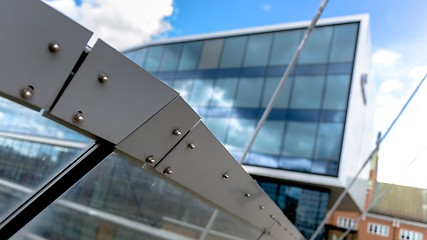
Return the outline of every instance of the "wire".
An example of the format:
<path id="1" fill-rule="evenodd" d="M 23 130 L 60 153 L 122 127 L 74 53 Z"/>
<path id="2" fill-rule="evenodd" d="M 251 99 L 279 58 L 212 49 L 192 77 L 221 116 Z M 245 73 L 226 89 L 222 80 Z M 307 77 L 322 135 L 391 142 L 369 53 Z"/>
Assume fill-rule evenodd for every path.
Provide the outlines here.
<path id="1" fill-rule="evenodd" d="M 364 168 L 370 160 L 375 152 L 378 150 L 378 147 L 382 141 L 386 138 L 393 127 L 403 113 L 406 109 L 409 104 L 424 82 L 427 77 L 427 73 L 417 86 L 400 111 L 396 117 L 394 119 L 389 127 L 385 133 L 378 142 L 378 144 L 365 161 L 360 169 L 354 177 L 350 183 L 342 192 L 332 207 L 328 212 L 315 231 L 310 239 L 310 240 L 314 240 L 321 231 L 323 228 L 326 222 L 331 216 L 334 211 L 335 213 L 335 211 L 346 195 Z"/>

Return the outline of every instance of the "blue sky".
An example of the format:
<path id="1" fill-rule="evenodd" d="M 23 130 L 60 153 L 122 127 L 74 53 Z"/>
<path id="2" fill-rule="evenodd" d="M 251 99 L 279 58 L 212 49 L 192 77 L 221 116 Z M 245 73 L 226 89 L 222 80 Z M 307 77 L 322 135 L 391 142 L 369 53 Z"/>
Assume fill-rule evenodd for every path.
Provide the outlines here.
<path id="1" fill-rule="evenodd" d="M 276 24 L 311 20 L 320 4 L 320 0 L 167 0 L 44 0 L 50 4 L 97 34 L 101 38 L 120 50 L 128 49 L 153 39 L 175 37 Z M 372 48 L 372 72 L 370 80 L 375 82 L 377 95 L 376 104 L 375 131 L 383 131 L 387 128 L 417 84 L 427 71 L 427 61 L 424 56 L 427 52 L 427 24 L 424 24 L 424 15 L 427 9 L 427 1 L 423 0 L 400 1 L 396 0 L 330 0 L 322 16 L 326 18 L 366 13 L 370 15 L 370 21 Z M 406 170 L 403 179 L 402 172 L 421 151 L 427 141 L 427 131 L 422 125 L 427 122 L 427 114 L 422 103 L 427 102 L 427 92 L 414 100 L 413 109 L 407 113 L 402 123 L 398 124 L 382 147 L 380 154 L 379 180 L 384 181 L 427 188 L 427 178 L 421 170 L 427 168 L 427 158 L 419 159 Z"/>

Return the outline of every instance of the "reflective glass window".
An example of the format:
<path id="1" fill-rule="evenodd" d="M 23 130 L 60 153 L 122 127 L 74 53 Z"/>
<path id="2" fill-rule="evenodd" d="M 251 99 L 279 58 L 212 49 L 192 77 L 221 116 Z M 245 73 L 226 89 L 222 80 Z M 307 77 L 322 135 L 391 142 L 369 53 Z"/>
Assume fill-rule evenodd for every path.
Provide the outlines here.
<path id="1" fill-rule="evenodd" d="M 320 109 L 321 105 L 325 78 L 324 76 L 298 76 L 300 77 L 295 77 L 290 105 L 290 108 L 297 109 Z"/>
<path id="2" fill-rule="evenodd" d="M 140 49 L 125 53 L 124 55 L 126 56 L 135 63 L 142 67 L 143 66 L 144 66 L 145 59 L 147 54 L 147 48 L 142 48 L 144 49 Z"/>
<path id="3" fill-rule="evenodd" d="M 348 24 L 338 25 L 334 27 L 333 41 L 332 44 L 331 49 L 330 62 L 351 62 L 353 61 L 356 45 L 358 26 L 357 22 L 352 24 Z"/>
<path id="4" fill-rule="evenodd" d="M 13 239 L 22 239 L 32 235 L 34 239 L 145 239 L 198 239 L 207 225 L 215 209 L 211 206 L 179 188 L 165 181 L 149 170 L 139 168 L 127 161 L 113 154 L 104 160 L 58 199 L 16 234 Z M 247 239 L 254 239 L 260 235 L 260 231 L 252 228 L 232 217 L 223 217 L 223 213 L 220 211 L 213 227 L 207 231 L 212 236 L 235 240 L 237 236 Z M 233 230 L 228 228 L 235 226 Z"/>
<path id="5" fill-rule="evenodd" d="M 289 77 L 286 81 L 279 94 L 274 105 L 274 108 L 288 108 L 289 102 L 290 93 L 292 88 L 293 82 L 293 78 Z M 268 77 L 270 78 L 266 78 L 265 86 L 264 88 L 262 102 L 262 107 L 266 107 L 271 99 L 271 98 L 279 83 L 281 78 L 277 77 Z"/>
<path id="6" fill-rule="evenodd" d="M 287 156 L 303 157 L 308 158 L 312 158 L 313 153 L 315 144 L 316 137 L 317 123 L 303 122 L 295 122 L 289 121 L 286 128 L 284 144 L 282 151 L 282 155 Z"/>
<path id="7" fill-rule="evenodd" d="M 199 41 L 195 42 L 191 42 L 185 43 L 179 64 L 178 70 L 195 70 L 198 64 L 200 54 L 202 47 L 203 42 Z"/>
<path id="8" fill-rule="evenodd" d="M 282 141 L 284 125 L 284 121 L 266 121 L 260 131 L 256 139 L 252 148 L 253 151 L 261 153 L 278 155 L 280 153 L 280 149 Z"/>
<path id="9" fill-rule="evenodd" d="M 270 53 L 270 49 L 272 40 L 272 33 L 268 33 L 266 34 L 258 34 L 249 36 L 245 54 L 245 57 L 243 66 L 246 67 L 265 66 L 267 65 Z"/>
<path id="10" fill-rule="evenodd" d="M 299 56 L 298 61 L 301 64 L 309 64 L 324 63 L 328 62 L 329 55 L 332 36 L 332 32 L 333 28 L 331 27 L 320 27 L 314 29 L 311 35 L 308 39 L 304 47 Z"/>
<path id="11" fill-rule="evenodd" d="M 205 40 L 204 45 L 202 50 L 201 57 L 199 65 L 199 69 L 214 69 L 218 67 L 219 61 L 221 54 L 224 40 L 222 39 L 216 39 L 212 40 Z"/>
<path id="12" fill-rule="evenodd" d="M 222 55 L 220 63 L 220 68 L 232 68 L 241 67 L 245 50 L 245 49 L 247 38 L 246 36 L 241 36 L 239 37 L 234 37 L 226 38 L 225 41 Z"/>
<path id="13" fill-rule="evenodd" d="M 179 80 L 175 80 L 174 83 L 173 88 L 179 93 L 182 98 L 188 102 L 189 102 L 190 94 L 193 86 L 194 80 L 192 79 L 183 79 Z"/>
<path id="14" fill-rule="evenodd" d="M 184 44 L 169 44 L 171 45 L 166 45 L 164 56 L 159 71 L 175 71 L 177 67 L 182 49 L 183 45 Z"/>
<path id="15" fill-rule="evenodd" d="M 231 107 L 233 106 L 234 98 L 236 91 L 238 80 L 237 78 L 218 78 L 216 80 L 214 89 L 211 100 L 211 106 L 226 107 Z"/>
<path id="16" fill-rule="evenodd" d="M 327 76 L 325 93 L 323 101 L 322 109 L 339 110 L 345 110 L 347 107 L 347 101 L 349 93 L 350 85 L 350 80 L 351 80 L 349 75 L 330 75 Z"/>
<path id="17" fill-rule="evenodd" d="M 241 150 L 245 149 L 255 129 L 255 120 L 253 119 L 235 118 L 231 118 L 228 132 L 226 140 L 226 146 L 230 149 L 234 150 L 235 149 Z"/>
<path id="18" fill-rule="evenodd" d="M 206 120 L 206 124 L 209 129 L 222 144 L 224 144 L 226 136 L 229 126 L 230 119 L 229 118 L 217 117 L 208 117 Z"/>
<path id="19" fill-rule="evenodd" d="M 239 83 L 235 100 L 234 105 L 236 107 L 259 107 L 263 84 L 263 78 L 241 78 Z"/>
<path id="20" fill-rule="evenodd" d="M 213 88 L 214 80 L 212 79 L 197 79 L 194 81 L 194 85 L 192 89 L 189 102 L 191 106 L 197 106 L 201 107 L 204 106 L 208 106 L 209 102 L 210 99 L 213 92 Z"/>
<path id="21" fill-rule="evenodd" d="M 158 70 L 160 63 L 162 59 L 163 54 L 164 46 L 160 45 L 161 46 L 157 46 L 149 47 L 147 51 L 147 56 L 144 64 L 144 68 L 148 71 L 151 72 L 155 72 Z"/>
<path id="22" fill-rule="evenodd" d="M 302 30 L 292 30 L 290 31 L 278 32 L 274 34 L 273 46 L 270 58 L 269 65 L 287 65 L 290 61 L 298 46 L 301 39 Z"/>
<path id="23" fill-rule="evenodd" d="M 319 123 L 319 131 L 317 139 L 316 148 L 314 157 L 318 159 L 330 160 L 335 160 L 339 159 L 339 156 L 342 144 L 343 124 L 339 123 Z"/>

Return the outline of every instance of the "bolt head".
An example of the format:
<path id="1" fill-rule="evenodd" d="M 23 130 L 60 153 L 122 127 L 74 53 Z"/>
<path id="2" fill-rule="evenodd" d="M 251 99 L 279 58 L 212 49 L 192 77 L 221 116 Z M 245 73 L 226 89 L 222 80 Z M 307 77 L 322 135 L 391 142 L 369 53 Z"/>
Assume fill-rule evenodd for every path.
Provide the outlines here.
<path id="1" fill-rule="evenodd" d="M 100 73 L 98 76 L 98 81 L 101 83 L 107 83 L 109 79 L 107 74 L 105 73 Z"/>
<path id="2" fill-rule="evenodd" d="M 276 220 L 276 217 L 274 215 L 270 215 L 270 217 L 274 220 Z"/>
<path id="3" fill-rule="evenodd" d="M 250 197 L 251 195 L 249 193 L 245 193 L 244 197 L 245 196 L 246 197 Z"/>
<path id="4" fill-rule="evenodd" d="M 266 209 L 265 208 L 265 206 L 261 205 L 259 205 L 259 208 L 262 210 Z"/>
<path id="5" fill-rule="evenodd" d="M 84 121 L 84 117 L 82 113 L 82 111 L 81 113 L 80 111 L 76 113 L 73 117 L 73 119 L 72 119 L 74 123 L 80 123 Z"/>
<path id="6" fill-rule="evenodd" d="M 55 42 L 51 42 L 49 45 L 49 47 L 48 47 L 50 52 L 55 53 L 59 52 L 61 47 L 60 47 L 59 43 Z"/>
<path id="7" fill-rule="evenodd" d="M 169 168 L 165 168 L 163 172 L 165 174 L 172 174 L 173 173 L 172 169 L 168 167 Z"/>
<path id="8" fill-rule="evenodd" d="M 222 178 L 227 179 L 230 177 L 228 173 L 224 173 L 222 176 Z"/>
<path id="9" fill-rule="evenodd" d="M 173 131 L 173 135 L 178 136 L 182 135 L 182 132 L 177 129 L 176 129 L 174 130 Z"/>
<path id="10" fill-rule="evenodd" d="M 32 87 L 26 87 L 22 89 L 20 93 L 21 97 L 25 99 L 31 99 L 34 93 L 34 91 Z"/>
<path id="11" fill-rule="evenodd" d="M 192 144 L 188 144 L 188 148 L 193 149 L 195 148 L 195 145 L 191 143 Z"/>
<path id="12" fill-rule="evenodd" d="M 155 163 L 155 158 L 154 160 L 153 156 L 150 156 L 146 158 L 146 162 L 147 162 L 151 164 Z"/>

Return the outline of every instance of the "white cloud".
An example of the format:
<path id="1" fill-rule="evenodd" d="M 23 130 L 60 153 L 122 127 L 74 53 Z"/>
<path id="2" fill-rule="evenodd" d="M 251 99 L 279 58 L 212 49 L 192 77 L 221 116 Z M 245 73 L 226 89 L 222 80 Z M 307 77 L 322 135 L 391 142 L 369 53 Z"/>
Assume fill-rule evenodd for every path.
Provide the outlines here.
<path id="1" fill-rule="evenodd" d="M 170 25 L 165 19 L 173 14 L 173 0 L 123 0 L 119 1 L 115 0 L 83 0 L 81 6 L 77 6 L 73 0 L 52 0 L 46 2 L 50 5 L 94 32 L 96 37 L 99 37 L 117 49 L 122 50 L 135 46 L 140 45 L 148 41 L 154 36 L 161 34 L 171 29 Z"/>
<path id="2" fill-rule="evenodd" d="M 392 79 L 385 81 L 381 84 L 379 92 L 380 94 L 383 93 L 388 93 L 393 92 L 393 91 L 402 89 L 405 86 L 397 79 Z"/>
<path id="3" fill-rule="evenodd" d="M 389 50 L 383 49 L 378 49 L 373 55 L 373 59 L 372 57 L 373 63 L 374 65 L 379 66 L 390 67 L 395 66 L 401 55 L 395 52 Z"/>

